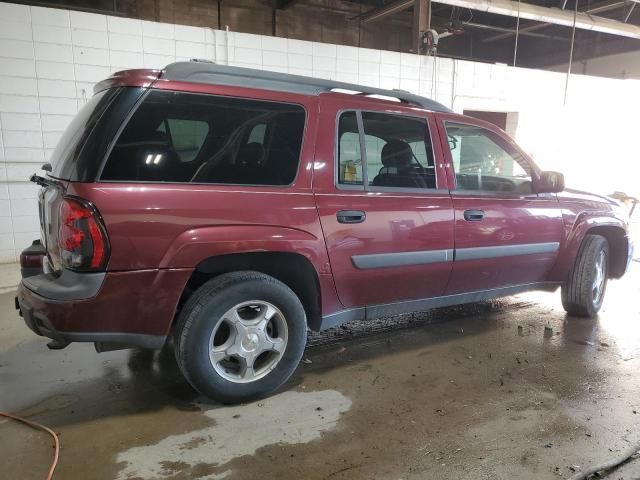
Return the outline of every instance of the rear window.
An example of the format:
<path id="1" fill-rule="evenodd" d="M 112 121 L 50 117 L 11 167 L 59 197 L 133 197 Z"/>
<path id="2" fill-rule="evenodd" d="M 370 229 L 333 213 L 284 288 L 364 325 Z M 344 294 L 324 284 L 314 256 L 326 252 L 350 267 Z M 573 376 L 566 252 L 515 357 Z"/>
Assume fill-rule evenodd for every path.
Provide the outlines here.
<path id="1" fill-rule="evenodd" d="M 102 91 L 93 96 L 79 111 L 67 128 L 58 142 L 56 147 L 50 158 L 49 162 L 52 166 L 52 176 L 59 178 L 67 178 L 69 174 L 66 170 L 69 170 L 70 164 L 76 160 L 88 137 L 96 123 L 117 93 L 118 89 L 111 89 Z"/>
<path id="2" fill-rule="evenodd" d="M 122 181 L 241 184 L 256 185 L 287 185 L 292 183 L 296 175 L 302 143 L 306 111 L 298 105 L 197 94 L 154 90 L 146 97 L 120 135 L 107 160 L 101 176 L 101 180 Z"/>

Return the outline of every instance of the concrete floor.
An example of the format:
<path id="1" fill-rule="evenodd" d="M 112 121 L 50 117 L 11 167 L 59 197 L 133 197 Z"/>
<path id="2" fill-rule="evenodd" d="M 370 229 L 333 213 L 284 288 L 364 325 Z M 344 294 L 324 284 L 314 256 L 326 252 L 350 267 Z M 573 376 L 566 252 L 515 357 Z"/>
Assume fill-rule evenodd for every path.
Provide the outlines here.
<path id="1" fill-rule="evenodd" d="M 625 280 L 610 283 L 605 308 L 597 320 L 566 318 L 558 294 L 526 294 L 495 302 L 443 310 L 354 326 L 311 336 L 305 362 L 280 394 L 253 404 L 233 407 L 214 405 L 194 392 L 177 371 L 172 352 L 122 351 L 97 355 L 91 345 L 76 344 L 56 353 L 45 349 L 46 340 L 31 334 L 14 312 L 12 293 L 0 294 L 0 408 L 52 426 L 60 435 L 62 453 L 56 479 L 244 479 L 267 478 L 294 479 L 551 479 L 571 476 L 572 471 L 604 460 L 640 438 L 640 304 L 640 264 L 636 263 Z M 43 479 L 53 454 L 48 436 L 12 422 L 0 421 L 0 478 Z M 634 459 L 611 474 L 611 478 L 640 479 L 640 459 Z"/>

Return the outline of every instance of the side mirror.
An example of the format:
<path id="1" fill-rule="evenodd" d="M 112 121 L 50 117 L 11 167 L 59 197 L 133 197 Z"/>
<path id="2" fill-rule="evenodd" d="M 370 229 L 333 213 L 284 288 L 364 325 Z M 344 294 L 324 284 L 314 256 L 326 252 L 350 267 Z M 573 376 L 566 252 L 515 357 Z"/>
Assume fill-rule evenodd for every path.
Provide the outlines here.
<path id="1" fill-rule="evenodd" d="M 564 177 L 562 173 L 550 171 L 542 171 L 538 179 L 535 179 L 533 184 L 535 193 L 557 193 L 563 191 L 565 187 Z"/>

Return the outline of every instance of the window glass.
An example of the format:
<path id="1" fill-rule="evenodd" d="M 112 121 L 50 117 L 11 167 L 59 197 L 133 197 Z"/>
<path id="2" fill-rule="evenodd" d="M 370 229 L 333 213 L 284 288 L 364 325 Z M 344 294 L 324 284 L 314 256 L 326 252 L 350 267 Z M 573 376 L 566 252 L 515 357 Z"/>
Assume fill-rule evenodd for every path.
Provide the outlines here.
<path id="1" fill-rule="evenodd" d="M 84 140 L 89 134 L 95 125 L 102 113 L 116 94 L 116 89 L 102 91 L 93 96 L 80 110 L 68 126 L 57 144 L 55 149 L 52 154 L 49 162 L 52 166 L 52 174 L 56 177 L 62 177 L 65 169 L 76 160 L 77 155 L 84 144 Z"/>
<path id="2" fill-rule="evenodd" d="M 207 95 L 155 90 L 149 94 L 134 114 L 120 135 L 105 165 L 101 179 L 106 180 L 164 182 L 221 183 L 264 185 L 289 185 L 294 179 L 297 171 L 304 129 L 305 113 L 301 106 Z"/>
<path id="3" fill-rule="evenodd" d="M 363 112 L 362 116 L 366 149 L 368 185 L 375 187 L 426 188 L 436 188 L 436 178 L 432 150 L 426 120 L 417 118 L 370 112 Z"/>
<path id="4" fill-rule="evenodd" d="M 195 159 L 203 144 L 209 131 L 209 125 L 204 121 L 176 119 L 168 118 L 165 123 L 171 139 L 171 142 L 181 162 L 189 162 Z"/>
<path id="5" fill-rule="evenodd" d="M 526 161 L 518 151 L 493 132 L 480 127 L 446 122 L 446 128 L 449 146 L 456 174 L 456 190 L 471 190 L 495 192 L 505 192 L 528 193 L 532 192 L 531 178 Z"/>
<path id="6" fill-rule="evenodd" d="M 254 126 L 251 130 L 247 143 L 257 143 L 264 144 L 265 138 L 266 128 L 266 124 L 262 123 Z"/>
<path id="7" fill-rule="evenodd" d="M 339 121 L 338 136 L 339 140 L 338 151 L 338 155 L 339 183 L 346 185 L 363 185 L 363 174 L 361 153 L 356 116 L 355 112 L 347 112 L 342 114 Z"/>

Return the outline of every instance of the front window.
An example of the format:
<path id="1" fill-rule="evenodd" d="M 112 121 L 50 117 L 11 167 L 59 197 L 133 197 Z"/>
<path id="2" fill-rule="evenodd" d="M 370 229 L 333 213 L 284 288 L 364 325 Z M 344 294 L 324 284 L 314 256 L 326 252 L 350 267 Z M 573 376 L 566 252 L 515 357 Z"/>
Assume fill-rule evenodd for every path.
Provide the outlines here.
<path id="1" fill-rule="evenodd" d="M 470 190 L 490 192 L 510 192 L 522 194 L 528 194 L 532 192 L 531 178 L 528 165 L 524 157 L 514 148 L 492 131 L 476 126 L 446 122 L 446 131 L 454 169 L 456 173 L 456 190 Z"/>

